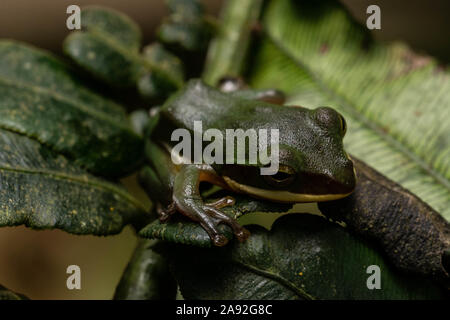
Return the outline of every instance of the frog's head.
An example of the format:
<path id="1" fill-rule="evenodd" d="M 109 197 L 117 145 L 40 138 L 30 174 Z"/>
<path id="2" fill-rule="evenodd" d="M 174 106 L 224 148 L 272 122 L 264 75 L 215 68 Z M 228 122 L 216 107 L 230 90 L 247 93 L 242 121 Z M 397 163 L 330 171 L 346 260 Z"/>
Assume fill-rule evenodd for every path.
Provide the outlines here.
<path id="1" fill-rule="evenodd" d="M 242 166 L 236 165 L 224 167 L 223 177 L 227 184 L 236 191 L 245 193 L 260 198 L 282 202 L 313 202 L 333 200 L 345 197 L 354 190 L 356 179 L 353 163 L 343 148 L 343 138 L 346 132 L 346 122 L 342 115 L 330 107 L 322 107 L 312 110 L 300 107 L 285 108 L 281 108 L 273 114 L 272 121 L 266 127 L 279 128 L 279 168 L 277 173 L 273 175 L 261 175 L 258 167 Z M 265 121 L 267 124 L 267 112 L 265 112 Z M 265 126 L 260 121 L 260 127 Z"/>

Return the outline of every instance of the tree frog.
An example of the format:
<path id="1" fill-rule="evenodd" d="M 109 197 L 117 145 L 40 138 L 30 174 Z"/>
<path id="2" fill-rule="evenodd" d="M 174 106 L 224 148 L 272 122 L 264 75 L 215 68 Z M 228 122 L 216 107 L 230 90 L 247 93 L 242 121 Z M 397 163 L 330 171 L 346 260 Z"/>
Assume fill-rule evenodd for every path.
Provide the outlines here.
<path id="1" fill-rule="evenodd" d="M 260 91 L 242 90 L 226 82 L 221 86 L 227 90 L 220 90 L 205 84 L 200 80 L 195 79 L 190 81 L 159 108 L 153 110 L 149 121 L 146 148 L 148 164 L 141 172 L 141 180 L 155 202 L 160 220 L 164 222 L 175 212 L 179 212 L 199 223 L 209 235 L 215 246 L 224 246 L 228 241 L 217 226 L 222 223 L 231 227 L 237 239 L 243 242 L 250 234 L 235 220 L 222 212 L 221 208 L 233 204 L 233 197 L 226 197 L 213 203 L 204 203 L 199 190 L 200 183 L 205 181 L 235 192 L 266 200 L 291 203 L 328 201 L 345 197 L 354 190 L 356 177 L 352 161 L 343 148 L 343 138 L 346 132 L 346 123 L 342 115 L 330 107 L 319 107 L 313 110 L 298 106 L 282 106 L 283 100 L 281 93 L 275 90 Z M 174 163 L 171 156 L 175 143 L 172 136 L 173 131 L 178 128 L 185 128 L 194 135 L 194 121 L 201 121 L 203 130 L 213 128 L 225 133 L 227 129 L 264 129 L 277 128 L 279 133 L 278 162 L 278 172 L 271 175 L 261 175 L 261 165 L 242 163 L 198 163 L 186 162 Z"/>

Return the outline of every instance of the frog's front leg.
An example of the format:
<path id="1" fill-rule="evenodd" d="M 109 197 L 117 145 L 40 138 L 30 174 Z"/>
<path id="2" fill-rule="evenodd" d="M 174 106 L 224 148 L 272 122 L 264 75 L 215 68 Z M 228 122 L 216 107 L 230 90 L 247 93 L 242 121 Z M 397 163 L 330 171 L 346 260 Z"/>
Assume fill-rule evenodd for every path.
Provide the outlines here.
<path id="1" fill-rule="evenodd" d="M 231 227 L 236 237 L 239 241 L 243 241 L 251 234 L 244 228 L 234 219 L 222 212 L 220 208 L 233 204 L 234 200 L 230 197 L 223 198 L 213 203 L 204 203 L 199 191 L 199 185 L 201 181 L 209 181 L 212 174 L 212 168 L 205 165 L 195 165 L 187 164 L 182 166 L 175 178 L 173 193 L 173 203 L 177 210 L 191 219 L 200 223 L 212 240 L 216 246 L 223 246 L 229 241 L 218 228 L 218 225 L 222 223 Z"/>

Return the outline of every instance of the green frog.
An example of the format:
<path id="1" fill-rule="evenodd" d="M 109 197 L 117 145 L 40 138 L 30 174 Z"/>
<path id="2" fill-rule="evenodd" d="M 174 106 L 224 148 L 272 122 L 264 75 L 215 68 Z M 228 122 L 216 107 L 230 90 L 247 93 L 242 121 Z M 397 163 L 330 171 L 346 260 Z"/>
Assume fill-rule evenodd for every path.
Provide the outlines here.
<path id="1" fill-rule="evenodd" d="M 221 209 L 234 203 L 233 197 L 228 196 L 212 203 L 204 203 L 200 191 L 200 182 L 207 182 L 231 191 L 270 201 L 289 203 L 316 202 L 334 200 L 348 196 L 355 189 L 356 177 L 352 161 L 343 146 L 343 138 L 346 132 L 346 122 L 342 115 L 330 107 L 319 107 L 313 110 L 298 106 L 283 106 L 284 101 L 282 93 L 275 90 L 257 90 L 244 89 L 229 79 L 222 83 L 221 90 L 207 85 L 200 80 L 193 79 L 189 81 L 184 87 L 168 99 L 162 107 L 152 110 L 147 132 L 146 152 L 148 164 L 141 172 L 141 179 L 156 205 L 160 221 L 167 221 L 171 215 L 178 212 L 199 223 L 209 235 L 215 246 L 224 246 L 228 240 L 217 226 L 222 223 L 230 226 L 237 240 L 244 241 L 250 233 L 234 219 L 225 214 Z M 231 157 L 227 154 L 227 161 L 211 163 L 196 163 L 190 159 L 174 160 L 173 150 L 179 140 L 174 141 L 173 131 L 182 128 L 194 139 L 196 126 L 200 121 L 203 130 L 214 129 L 225 137 L 227 129 L 254 129 L 257 133 L 261 129 L 276 129 L 278 133 L 277 158 L 277 171 L 270 174 L 263 174 L 261 169 L 267 167 L 267 163 L 258 162 L 254 163 L 234 161 L 228 161 Z M 248 155 L 250 148 L 245 146 L 244 154 Z M 232 149 L 238 154 L 240 145 Z M 204 148 L 207 142 L 203 141 L 201 147 Z M 236 155 L 232 153 L 231 159 L 236 159 Z"/>

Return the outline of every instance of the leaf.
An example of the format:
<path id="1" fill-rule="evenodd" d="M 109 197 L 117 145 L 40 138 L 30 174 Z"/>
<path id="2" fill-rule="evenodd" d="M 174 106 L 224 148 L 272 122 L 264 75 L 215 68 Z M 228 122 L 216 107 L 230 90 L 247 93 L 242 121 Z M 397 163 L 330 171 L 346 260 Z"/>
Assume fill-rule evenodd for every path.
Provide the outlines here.
<path id="1" fill-rule="evenodd" d="M 134 131 L 135 132 L 141 136 L 144 136 L 145 131 L 148 123 L 149 121 L 149 112 L 143 109 L 139 109 L 132 112 L 129 117 L 130 117 L 130 121 L 132 125 L 132 127 Z"/>
<path id="2" fill-rule="evenodd" d="M 209 38 L 209 29 L 204 20 L 204 9 L 201 1 L 195 0 L 167 0 L 166 3 L 169 10 L 169 14 L 159 28 L 157 34 L 160 41 L 172 47 L 177 51 L 177 49 L 196 52 L 200 51 L 207 46 Z"/>
<path id="3" fill-rule="evenodd" d="M 164 258 L 159 254 L 153 251 L 152 248 L 154 241 L 141 239 L 138 244 L 128 265 L 116 289 L 114 296 L 114 300 L 144 300 L 167 299 L 175 299 L 177 291 L 177 286 L 169 271 L 168 266 Z"/>
<path id="4" fill-rule="evenodd" d="M 209 46 L 205 68 L 202 78 L 207 83 L 212 86 L 216 86 L 222 77 L 227 76 L 237 77 L 241 75 L 247 50 L 250 44 L 251 28 L 258 22 L 263 0 L 227 0 L 223 5 L 221 12 L 221 21 L 222 27 L 212 40 Z"/>
<path id="5" fill-rule="evenodd" d="M 75 165 L 64 157 L 28 137 L 0 129 L 0 226 L 13 226 L 24 224 L 28 227 L 39 229 L 58 228 L 74 234 L 86 234 L 105 235 L 119 233 L 126 224 L 148 219 L 147 210 L 120 186 L 96 177 Z"/>
<path id="6" fill-rule="evenodd" d="M 417 273 L 438 278 L 449 279 L 450 264 L 446 260 L 450 255 L 450 225 L 445 219 L 415 196 L 409 192 L 353 157 L 354 164 L 358 175 L 358 183 L 354 192 L 348 197 L 334 201 L 319 203 L 319 208 L 324 215 L 337 221 L 343 221 L 352 231 L 375 240 L 380 244 L 393 264 L 404 271 Z"/>
<path id="7" fill-rule="evenodd" d="M 212 241 L 206 232 L 199 224 L 178 215 L 173 217 L 167 223 L 162 223 L 157 219 L 145 227 L 139 232 L 139 236 L 146 238 L 163 240 L 169 242 L 192 245 L 202 247 L 213 247 Z M 232 194 L 235 201 L 235 205 L 220 209 L 225 213 L 235 219 L 245 214 L 255 212 L 286 212 L 293 206 L 288 204 L 272 203 L 273 202 L 252 199 L 244 196 Z M 225 225 L 220 225 L 219 228 L 230 241 L 233 237 L 232 229 Z M 219 199 L 216 194 L 207 197 L 206 202 L 212 202 Z"/>
<path id="8" fill-rule="evenodd" d="M 25 295 L 13 292 L 1 285 L 0 286 L 0 300 L 29 300 Z"/>
<path id="9" fill-rule="evenodd" d="M 122 107 L 91 92 L 83 86 L 67 66 L 58 59 L 45 52 L 17 42 L 0 40 L 0 129 L 5 129 L 28 136 L 75 161 L 75 163 L 97 174 L 111 176 L 121 176 L 133 170 L 142 158 L 143 143 L 141 138 L 133 132 Z"/>
<path id="10" fill-rule="evenodd" d="M 291 214 L 282 217 L 276 221 L 271 231 L 255 226 L 250 229 L 252 236 L 245 242 L 221 248 L 206 249 L 184 246 L 162 246 L 158 250 L 167 254 L 184 299 L 373 299 L 431 299 L 444 298 L 443 291 L 429 280 L 400 273 L 384 261 L 383 257 L 369 244 L 348 233 L 345 229 L 318 216 L 302 214 Z M 378 265 L 381 271 L 381 289 L 368 290 L 367 281 L 371 274 L 366 272 L 369 265 Z"/>
<path id="11" fill-rule="evenodd" d="M 152 222 L 138 232 L 140 237 L 151 239 L 158 239 L 173 243 L 191 245 L 208 248 L 213 246 L 211 239 L 204 229 L 198 224 L 181 217 L 174 217 L 168 222 L 163 223 L 158 220 Z M 219 226 L 219 228 L 224 235 L 229 240 L 233 238 L 233 235 L 231 229 L 223 225 Z"/>
<path id="12" fill-rule="evenodd" d="M 137 84 L 139 92 L 142 96 L 152 98 L 152 97 L 161 98 L 169 96 L 170 94 L 178 89 L 178 85 L 184 82 L 184 69 L 180 60 L 168 51 L 159 43 L 155 43 L 144 47 L 142 54 L 143 58 L 147 60 L 151 64 L 158 65 L 159 69 L 164 71 L 164 74 L 160 72 L 154 72 L 150 71 L 140 77 Z M 171 78 L 167 78 L 165 74 L 171 74 Z M 176 83 L 171 79 L 175 79 Z"/>
<path id="13" fill-rule="evenodd" d="M 96 77 L 112 86 L 130 88 L 136 87 L 141 78 L 146 76 L 150 73 L 154 74 L 158 81 L 163 81 L 167 86 L 168 82 L 172 87 L 177 88 L 182 85 L 182 79 L 180 80 L 177 74 L 172 75 L 166 68 L 159 66 L 158 61 L 142 57 L 139 52 L 141 44 L 141 35 L 139 27 L 130 18 L 119 12 L 105 7 L 92 6 L 81 9 L 82 31 L 74 31 L 64 40 L 63 51 L 79 65 Z"/>
<path id="14" fill-rule="evenodd" d="M 416 55 L 404 46 L 399 44 L 386 45 L 373 42 L 368 36 L 368 30 L 354 22 L 346 11 L 336 1 L 303 1 L 271 0 L 265 9 L 262 21 L 264 31 L 259 48 L 253 52 L 247 74 L 253 87 L 274 87 L 285 91 L 288 96 L 288 105 L 301 105 L 312 108 L 324 105 L 329 105 L 341 112 L 347 120 L 349 129 L 344 142 L 348 151 L 417 195 L 450 221 L 450 122 L 446 120 L 450 111 L 450 84 L 448 70 L 441 69 L 432 58 Z"/>

